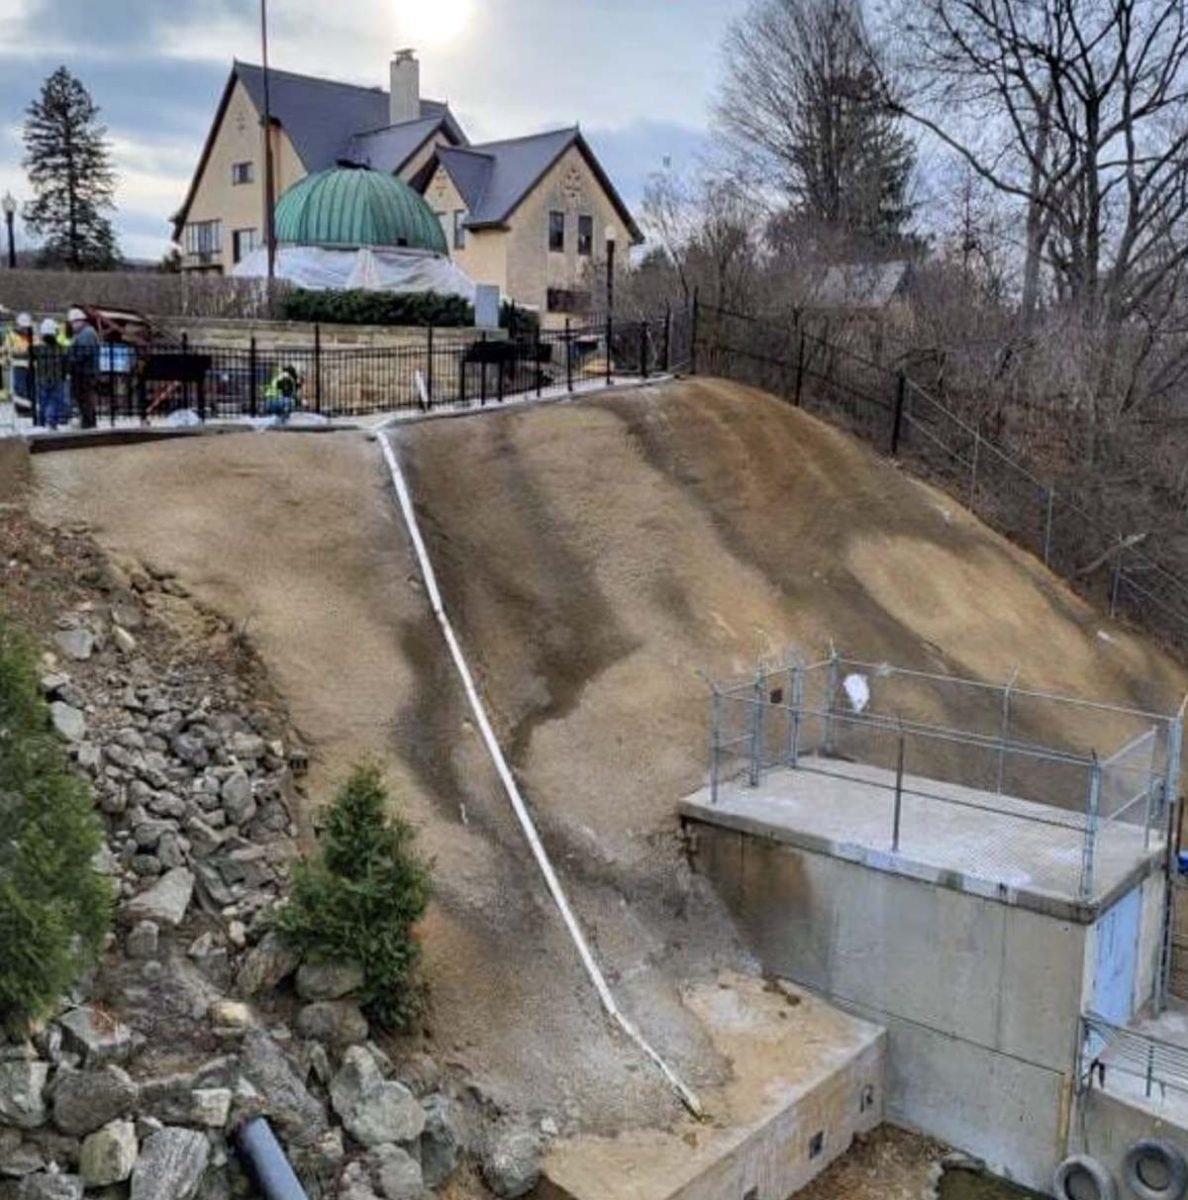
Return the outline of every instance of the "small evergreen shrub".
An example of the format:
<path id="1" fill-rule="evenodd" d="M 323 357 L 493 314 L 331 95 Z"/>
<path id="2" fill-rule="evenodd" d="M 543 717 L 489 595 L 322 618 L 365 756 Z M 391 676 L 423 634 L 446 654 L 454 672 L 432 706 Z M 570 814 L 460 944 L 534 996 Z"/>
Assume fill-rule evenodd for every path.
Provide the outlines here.
<path id="1" fill-rule="evenodd" d="M 416 830 L 405 819 L 389 812 L 389 797 L 379 766 L 357 766 L 331 804 L 317 857 L 296 865 L 288 903 L 279 910 L 274 923 L 285 942 L 311 962 L 356 962 L 363 968 L 364 982 L 359 999 L 369 1017 L 390 1028 L 405 1029 L 420 1007 L 415 975 L 420 951 L 413 929 L 425 911 L 431 894 L 430 866 L 415 849 Z"/>
<path id="2" fill-rule="evenodd" d="M 297 288 L 284 296 L 281 315 L 287 320 L 331 324 L 354 324 L 388 326 L 416 326 L 457 327 L 474 325 L 473 306 L 463 298 L 432 293 L 407 293 L 375 292 L 359 289 L 316 291 Z"/>
<path id="3" fill-rule="evenodd" d="M 94 870 L 91 862 L 104 843 L 104 832 L 93 810 L 88 784 L 71 772 L 65 752 L 49 725 L 48 709 L 40 690 L 34 651 L 6 619 L 0 616 L 0 1023 L 22 1023 L 48 1014 L 98 953 L 110 923 L 113 897 L 109 881 Z"/>

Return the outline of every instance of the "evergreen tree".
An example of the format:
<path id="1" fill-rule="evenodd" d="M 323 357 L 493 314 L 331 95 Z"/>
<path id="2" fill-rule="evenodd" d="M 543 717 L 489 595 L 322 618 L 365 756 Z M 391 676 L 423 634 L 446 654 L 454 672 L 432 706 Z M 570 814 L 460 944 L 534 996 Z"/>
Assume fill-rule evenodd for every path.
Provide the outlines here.
<path id="1" fill-rule="evenodd" d="M 49 726 L 48 711 L 40 690 L 34 652 L 0 616 L 0 1024 L 32 1020 L 49 1012 L 98 952 L 110 921 L 112 899 L 109 881 L 93 869 L 92 860 L 103 844 L 103 831 L 94 813 L 87 785 L 69 769 L 63 749 Z"/>
<path id="2" fill-rule="evenodd" d="M 380 769 L 372 765 L 356 768 L 331 805 L 317 858 L 299 863 L 293 873 L 290 902 L 280 909 L 275 923 L 282 937 L 308 960 L 318 962 L 354 962 L 361 966 L 365 979 L 360 999 L 370 1016 L 387 1027 L 405 1028 L 419 1007 L 414 975 L 420 952 L 413 928 L 425 912 L 431 892 L 429 865 L 415 852 L 415 829 L 404 819 L 389 812 L 389 800 Z"/>
<path id="3" fill-rule="evenodd" d="M 44 264 L 62 264 L 76 270 L 103 270 L 118 264 L 119 256 L 112 225 L 105 212 L 114 209 L 115 178 L 105 127 L 98 122 L 99 111 L 83 84 L 63 65 L 46 79 L 40 97 L 28 107 L 23 136 L 26 152 L 24 163 L 36 198 L 27 205 L 23 218 L 30 229 L 46 238 L 40 258 Z"/>
<path id="4" fill-rule="evenodd" d="M 861 0 L 756 0 L 732 26 L 726 40 L 727 79 L 718 108 L 719 124 L 755 177 L 781 188 L 789 197 L 791 214 L 807 227 L 818 226 L 872 249 L 895 247 L 913 213 L 907 194 L 916 159 L 914 143 L 906 136 L 882 89 L 879 50 L 871 41 L 863 19 Z"/>

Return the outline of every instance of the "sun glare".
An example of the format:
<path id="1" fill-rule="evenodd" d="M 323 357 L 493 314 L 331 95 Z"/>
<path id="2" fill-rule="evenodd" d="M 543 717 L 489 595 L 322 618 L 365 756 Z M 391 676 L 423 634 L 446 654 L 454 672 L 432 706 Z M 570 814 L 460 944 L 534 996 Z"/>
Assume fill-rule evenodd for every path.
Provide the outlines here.
<path id="1" fill-rule="evenodd" d="M 460 39 L 471 25 L 475 15 L 474 0 L 405 0 L 397 5 L 396 32 L 400 42 L 419 49 L 450 44 Z"/>

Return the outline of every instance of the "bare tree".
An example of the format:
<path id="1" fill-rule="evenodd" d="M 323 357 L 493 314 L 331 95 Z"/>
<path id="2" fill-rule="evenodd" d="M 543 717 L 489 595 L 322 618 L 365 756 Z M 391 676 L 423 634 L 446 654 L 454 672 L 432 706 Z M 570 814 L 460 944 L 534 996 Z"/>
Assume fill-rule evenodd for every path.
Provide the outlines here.
<path id="1" fill-rule="evenodd" d="M 1035 315 L 1041 267 L 1050 267 L 1058 295 L 1076 308 L 1090 328 L 1104 322 L 1114 352 L 1125 321 L 1153 314 L 1188 258 L 1188 21 L 1183 0 L 903 0 L 897 25 L 904 33 L 911 64 L 924 70 L 925 84 L 912 99 L 897 101 L 889 88 L 886 98 L 954 151 L 978 175 L 1021 204 L 1026 212 L 1027 248 L 1023 302 L 1025 323 Z M 1106 355 L 1103 382 L 1111 377 L 1114 355 Z"/>
<path id="2" fill-rule="evenodd" d="M 727 78 L 717 109 L 719 128 L 732 147 L 758 164 L 758 173 L 786 193 L 797 218 L 830 226 L 861 242 L 887 245 L 899 237 L 912 214 L 907 190 L 915 161 L 915 150 L 879 86 L 878 55 L 864 24 L 860 0 L 754 0 L 749 10 L 730 27 L 725 42 Z"/>

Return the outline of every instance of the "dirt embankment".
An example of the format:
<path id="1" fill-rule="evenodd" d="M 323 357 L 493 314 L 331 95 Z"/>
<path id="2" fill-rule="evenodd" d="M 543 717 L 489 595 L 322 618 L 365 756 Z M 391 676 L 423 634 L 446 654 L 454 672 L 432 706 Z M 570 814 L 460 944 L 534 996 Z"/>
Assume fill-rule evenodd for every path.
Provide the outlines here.
<path id="1" fill-rule="evenodd" d="M 836 644 L 855 655 L 1004 681 L 1018 665 L 1030 683 L 1164 709 L 1179 702 L 1185 672 L 1145 642 L 1102 620 L 1049 575 L 938 493 L 911 480 L 840 433 L 753 391 L 700 379 L 598 400 L 403 427 L 397 436 L 448 606 L 562 877 L 628 1011 L 698 1087 L 723 1073 L 679 999 L 681 985 L 749 961 L 717 899 L 686 869 L 677 834 L 674 801 L 703 781 L 706 759 L 706 676 L 742 675 L 760 656 Z M 607 1029 L 545 895 L 470 723 L 391 500 L 377 447 L 358 435 L 282 435 L 225 437 L 41 457 L 34 465 L 40 515 L 90 523 L 105 546 L 173 569 L 196 594 L 242 623 L 265 659 L 315 757 L 313 792 L 363 752 L 381 754 L 437 862 L 441 894 L 425 933 L 439 1051 L 520 1104 L 596 1130 L 672 1117 L 676 1106 L 653 1072 Z"/>

